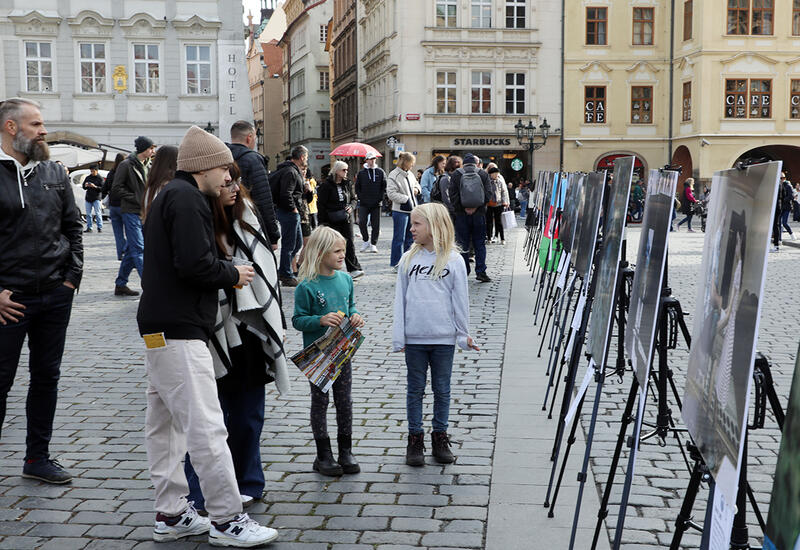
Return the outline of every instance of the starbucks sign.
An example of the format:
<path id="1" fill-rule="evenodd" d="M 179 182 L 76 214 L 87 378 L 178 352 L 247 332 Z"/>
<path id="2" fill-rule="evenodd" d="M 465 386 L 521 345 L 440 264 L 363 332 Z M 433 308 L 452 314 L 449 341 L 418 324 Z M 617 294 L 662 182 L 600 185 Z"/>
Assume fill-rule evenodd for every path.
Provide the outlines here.
<path id="1" fill-rule="evenodd" d="M 511 164 L 511 168 L 515 171 L 520 171 L 523 167 L 523 162 L 518 158 L 516 158 L 512 160 Z"/>

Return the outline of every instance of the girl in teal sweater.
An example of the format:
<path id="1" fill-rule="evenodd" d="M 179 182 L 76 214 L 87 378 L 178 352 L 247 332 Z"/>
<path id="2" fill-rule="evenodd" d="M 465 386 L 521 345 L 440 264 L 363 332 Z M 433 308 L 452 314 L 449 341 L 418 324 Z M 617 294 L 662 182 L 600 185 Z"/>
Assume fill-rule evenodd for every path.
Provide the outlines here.
<path id="1" fill-rule="evenodd" d="M 342 270 L 346 251 L 346 241 L 340 233 L 327 226 L 319 226 L 311 233 L 298 277 L 300 281 L 295 290 L 295 304 L 292 325 L 303 333 L 304 348 L 325 334 L 328 327 L 338 326 L 345 316 L 357 329 L 365 324 L 355 306 L 352 277 Z M 334 461 L 327 426 L 328 393 L 322 391 L 311 382 L 311 405 L 310 420 L 318 455 L 312 469 L 325 475 L 334 476 L 359 472 L 360 468 L 352 453 L 352 368 L 349 360 L 343 367 L 341 373 L 332 386 L 337 421 L 339 461 Z"/>

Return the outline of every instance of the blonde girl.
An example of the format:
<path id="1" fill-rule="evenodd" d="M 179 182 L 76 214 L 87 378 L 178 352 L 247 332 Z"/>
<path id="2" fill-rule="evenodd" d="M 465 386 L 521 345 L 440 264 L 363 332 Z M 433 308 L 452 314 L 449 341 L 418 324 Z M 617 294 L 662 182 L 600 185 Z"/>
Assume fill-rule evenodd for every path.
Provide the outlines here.
<path id="1" fill-rule="evenodd" d="M 424 431 L 422 421 L 422 404 L 428 368 L 431 372 L 431 384 L 434 396 L 432 451 L 435 460 L 440 463 L 452 463 L 455 459 L 451 451 L 447 433 L 450 401 L 450 383 L 455 345 L 465 349 L 479 350 L 468 333 L 469 311 L 466 268 L 455 244 L 454 227 L 446 207 L 439 203 L 426 203 L 414 208 L 410 216 L 410 230 L 414 243 L 399 261 L 394 308 L 393 351 L 405 351 L 407 370 L 407 416 L 409 429 L 406 464 L 413 466 L 424 466 Z"/>
<path id="2" fill-rule="evenodd" d="M 365 325 L 354 304 L 353 280 L 343 269 L 346 249 L 345 239 L 338 231 L 326 226 L 319 226 L 311 234 L 307 243 L 305 256 L 298 273 L 299 283 L 295 290 L 295 304 L 292 322 L 295 329 L 302 331 L 304 347 L 309 345 L 324 334 L 328 327 L 338 326 L 347 316 L 356 328 Z M 310 382 L 311 394 L 310 421 L 318 455 L 313 464 L 313 470 L 325 475 L 336 476 L 360 472 L 360 468 L 352 453 L 352 367 L 349 360 L 343 367 L 340 375 L 333 384 L 332 389 L 337 418 L 338 462 L 334 461 L 327 426 L 328 393 L 323 392 L 314 384 Z"/>

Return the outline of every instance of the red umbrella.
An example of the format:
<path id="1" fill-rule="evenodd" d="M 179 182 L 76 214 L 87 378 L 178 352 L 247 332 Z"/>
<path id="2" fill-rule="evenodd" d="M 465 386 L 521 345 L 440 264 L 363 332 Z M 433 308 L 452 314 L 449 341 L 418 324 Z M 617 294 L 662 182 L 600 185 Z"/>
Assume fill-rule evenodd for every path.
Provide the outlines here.
<path id="1" fill-rule="evenodd" d="M 379 158 L 383 156 L 373 147 L 364 143 L 354 142 L 350 142 L 339 146 L 331 152 L 331 156 L 352 157 L 365 157 L 369 153 L 374 153 Z"/>

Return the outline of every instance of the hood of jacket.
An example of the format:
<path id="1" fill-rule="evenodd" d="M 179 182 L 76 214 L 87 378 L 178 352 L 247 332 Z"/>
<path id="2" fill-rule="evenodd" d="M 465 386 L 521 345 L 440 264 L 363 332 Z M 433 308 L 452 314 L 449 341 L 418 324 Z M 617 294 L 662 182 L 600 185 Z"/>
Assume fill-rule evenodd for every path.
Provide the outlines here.
<path id="1" fill-rule="evenodd" d="M 13 157 L 7 154 L 0 147 L 0 162 L 12 162 L 15 169 L 18 186 L 18 190 L 21 206 L 24 210 L 25 204 L 22 189 L 23 185 L 27 185 L 27 181 L 31 178 L 35 170 L 39 163 L 39 161 L 29 160 L 24 166 Z"/>

